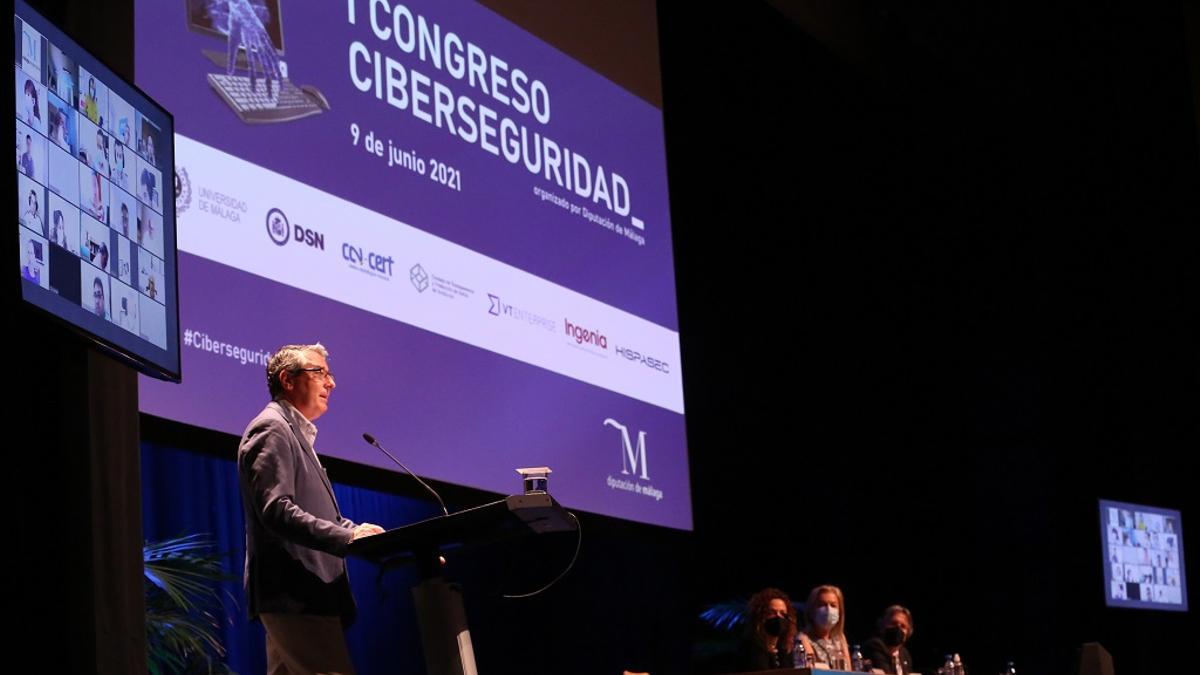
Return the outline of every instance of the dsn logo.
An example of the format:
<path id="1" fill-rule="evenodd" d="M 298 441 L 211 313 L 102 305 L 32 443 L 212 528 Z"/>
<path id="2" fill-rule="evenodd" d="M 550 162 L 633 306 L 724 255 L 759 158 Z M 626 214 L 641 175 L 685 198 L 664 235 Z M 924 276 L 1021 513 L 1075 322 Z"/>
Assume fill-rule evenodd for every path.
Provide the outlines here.
<path id="1" fill-rule="evenodd" d="M 267 212 L 266 221 L 266 229 L 272 241 L 279 246 L 283 246 L 293 239 L 297 242 L 323 251 L 325 247 L 324 234 L 297 224 L 293 226 L 284 212 L 276 207 Z"/>
<path id="2" fill-rule="evenodd" d="M 638 476 L 642 479 L 649 480 L 645 442 L 646 436 L 646 431 L 638 431 L 636 447 L 631 441 L 628 427 L 611 418 L 606 418 L 603 423 L 606 426 L 610 426 L 620 431 L 622 448 L 622 474 Z M 641 470 L 638 474 L 639 465 Z"/>

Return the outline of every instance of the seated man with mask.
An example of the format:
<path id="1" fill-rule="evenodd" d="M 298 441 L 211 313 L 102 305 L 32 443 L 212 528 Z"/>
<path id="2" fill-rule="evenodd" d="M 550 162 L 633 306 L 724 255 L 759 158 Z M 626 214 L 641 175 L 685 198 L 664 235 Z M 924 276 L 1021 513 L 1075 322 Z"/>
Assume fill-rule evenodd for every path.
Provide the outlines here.
<path id="1" fill-rule="evenodd" d="M 913 624 L 911 612 L 901 605 L 893 605 L 885 609 L 877 625 L 877 635 L 866 642 L 863 647 L 864 658 L 870 661 L 870 666 L 873 672 L 881 672 L 890 675 L 907 675 L 912 672 L 912 657 L 904 645 L 912 634 Z"/>

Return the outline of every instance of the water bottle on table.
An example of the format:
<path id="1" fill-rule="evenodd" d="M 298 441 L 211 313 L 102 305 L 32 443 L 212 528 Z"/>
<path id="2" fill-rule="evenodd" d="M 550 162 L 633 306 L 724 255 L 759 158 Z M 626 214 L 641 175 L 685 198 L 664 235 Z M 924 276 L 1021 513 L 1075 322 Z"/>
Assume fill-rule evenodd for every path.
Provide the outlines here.
<path id="1" fill-rule="evenodd" d="M 797 632 L 793 645 L 793 659 L 794 667 L 798 669 L 811 667 L 808 662 L 807 653 L 804 647 L 801 633 Z"/>

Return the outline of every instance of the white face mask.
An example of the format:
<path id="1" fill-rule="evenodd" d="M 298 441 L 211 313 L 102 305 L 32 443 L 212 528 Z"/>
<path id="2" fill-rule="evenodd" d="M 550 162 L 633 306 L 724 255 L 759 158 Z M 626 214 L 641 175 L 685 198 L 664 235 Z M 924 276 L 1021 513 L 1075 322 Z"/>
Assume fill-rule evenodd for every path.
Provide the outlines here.
<path id="1" fill-rule="evenodd" d="M 840 615 L 838 608 L 822 606 L 818 608 L 815 614 L 815 618 L 819 625 L 825 628 L 829 628 L 836 625 L 839 621 Z"/>

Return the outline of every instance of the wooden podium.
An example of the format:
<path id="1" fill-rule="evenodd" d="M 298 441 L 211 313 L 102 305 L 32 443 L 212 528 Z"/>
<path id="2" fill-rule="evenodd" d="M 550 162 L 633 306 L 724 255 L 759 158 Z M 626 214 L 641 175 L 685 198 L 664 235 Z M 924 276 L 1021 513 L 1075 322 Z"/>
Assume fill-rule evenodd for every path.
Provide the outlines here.
<path id="1" fill-rule="evenodd" d="M 355 541 L 349 546 L 348 555 L 365 559 L 387 568 L 402 565 L 415 564 L 421 581 L 412 588 L 428 675 L 473 675 L 477 673 L 460 587 L 444 580 L 439 557 L 443 549 L 452 549 L 459 553 L 491 543 L 533 535 L 577 530 L 573 517 L 548 494 L 543 492 L 510 496 L 488 504 L 422 521 Z"/>

